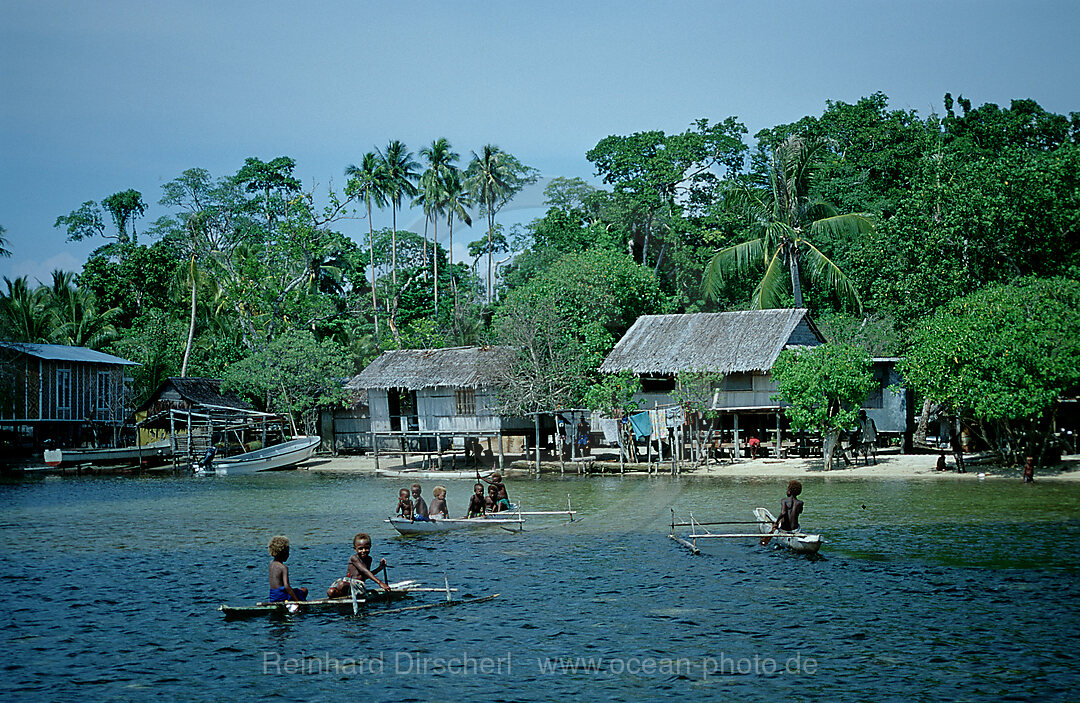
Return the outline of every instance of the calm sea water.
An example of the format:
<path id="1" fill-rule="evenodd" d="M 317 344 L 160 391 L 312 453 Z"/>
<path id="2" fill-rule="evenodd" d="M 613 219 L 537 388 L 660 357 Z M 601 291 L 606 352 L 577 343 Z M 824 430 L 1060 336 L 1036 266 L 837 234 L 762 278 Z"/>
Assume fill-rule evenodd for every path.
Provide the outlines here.
<path id="1" fill-rule="evenodd" d="M 400 481 L 294 472 L 266 476 L 223 478 L 63 478 L 0 484 L 0 574 L 4 647 L 0 693 L 4 700 L 247 700 L 266 695 L 280 700 L 491 701 L 656 700 L 678 695 L 715 700 L 906 701 L 1077 700 L 1080 603 L 1076 549 L 1080 542 L 1080 486 L 1046 483 L 807 480 L 804 527 L 826 534 L 823 558 L 811 559 L 745 542 L 728 544 L 713 555 L 694 557 L 666 538 L 671 506 L 702 519 L 745 519 L 757 504 L 776 510 L 785 482 L 657 478 L 511 479 L 511 496 L 530 509 L 560 509 L 569 493 L 586 520 L 519 535 L 505 533 L 401 538 L 381 521 L 395 504 Z M 322 614 L 224 623 L 217 604 L 245 604 L 266 597 L 267 539 L 281 532 L 292 539 L 291 578 L 317 594 L 342 573 L 358 530 L 374 535 L 374 556 L 389 560 L 392 579 L 415 578 L 440 586 L 444 575 L 466 595 L 503 594 L 491 603 L 370 618 Z M 447 481 L 452 512 L 463 511 L 470 487 Z M 438 594 L 416 595 L 404 604 L 435 602 Z"/>

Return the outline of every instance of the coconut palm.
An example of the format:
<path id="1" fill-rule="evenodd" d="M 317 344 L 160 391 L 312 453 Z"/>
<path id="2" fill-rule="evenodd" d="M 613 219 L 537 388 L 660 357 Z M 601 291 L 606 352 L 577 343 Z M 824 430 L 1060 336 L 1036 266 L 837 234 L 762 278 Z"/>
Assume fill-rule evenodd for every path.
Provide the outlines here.
<path id="1" fill-rule="evenodd" d="M 830 290 L 843 302 L 861 311 L 861 302 L 851 281 L 836 265 L 807 239 L 804 235 L 843 234 L 862 234 L 874 228 L 873 218 L 866 213 L 840 214 L 828 203 L 810 200 L 809 193 L 816 165 L 829 142 L 792 135 L 775 149 L 769 173 L 770 187 L 764 193 L 747 188 L 731 195 L 747 209 L 759 237 L 718 251 L 707 265 L 702 285 L 707 297 L 715 298 L 728 278 L 745 275 L 760 261 L 765 267 L 765 272 L 753 295 L 752 304 L 756 309 L 781 307 L 789 278 L 796 308 L 803 307 L 802 282 Z"/>
<path id="2" fill-rule="evenodd" d="M 492 297 L 492 277 L 493 261 L 492 239 L 494 235 L 495 213 L 517 190 L 514 186 L 514 173 L 507 159 L 507 154 L 494 145 L 489 144 L 482 147 L 480 155 L 473 151 L 473 159 L 470 163 L 467 172 L 469 190 L 473 193 L 488 221 L 488 247 L 487 300 L 490 304 Z"/>
<path id="3" fill-rule="evenodd" d="M 440 138 L 433 141 L 431 145 L 420 150 L 420 155 L 426 160 L 428 167 L 419 181 L 424 202 L 425 215 L 429 217 L 433 224 L 434 301 L 436 314 L 438 313 L 438 223 L 439 217 L 445 210 L 445 198 L 446 192 L 445 183 L 447 175 L 459 159 L 459 154 L 454 152 L 447 138 Z"/>
<path id="4" fill-rule="evenodd" d="M 27 276 L 22 276 L 13 281 L 4 276 L 7 292 L 0 292 L 0 334 L 11 341 L 34 343 L 50 343 L 53 329 L 52 319 L 46 304 L 43 287 L 31 288 Z"/>
<path id="5" fill-rule="evenodd" d="M 386 180 L 381 161 L 375 152 L 368 152 L 363 158 L 361 166 L 349 165 L 344 172 L 350 179 L 346 189 L 348 194 L 359 193 L 366 206 L 369 225 L 369 246 L 371 277 L 371 289 L 376 339 L 379 335 L 378 310 L 376 291 L 376 272 L 374 258 L 372 212 L 372 205 L 381 208 L 387 204 L 386 195 Z"/>
<path id="6" fill-rule="evenodd" d="M 52 319 L 51 342 L 94 349 L 100 349 L 116 339 L 118 334 L 111 321 L 120 310 L 116 308 L 99 312 L 94 295 L 89 291 L 75 286 L 73 273 L 53 270 L 51 286 L 42 289 L 43 301 Z"/>
<path id="7" fill-rule="evenodd" d="M 10 250 L 6 248 L 9 243 L 8 239 L 5 235 L 6 231 L 6 227 L 0 226 L 0 258 L 5 257 L 10 257 L 12 254 Z"/>
<path id="8" fill-rule="evenodd" d="M 414 160 L 413 156 L 404 143 L 398 140 L 392 140 L 384 152 L 379 152 L 385 179 L 384 194 L 392 208 L 392 283 L 395 290 L 397 285 L 396 273 L 397 269 L 396 214 L 406 196 L 413 197 L 418 191 L 415 183 L 418 178 L 419 163 Z"/>

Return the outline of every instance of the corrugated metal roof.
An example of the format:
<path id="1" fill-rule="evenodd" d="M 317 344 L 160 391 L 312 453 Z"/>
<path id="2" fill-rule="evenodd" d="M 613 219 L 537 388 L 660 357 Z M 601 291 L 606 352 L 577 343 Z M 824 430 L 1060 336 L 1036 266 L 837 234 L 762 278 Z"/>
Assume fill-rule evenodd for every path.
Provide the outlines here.
<path id="1" fill-rule="evenodd" d="M 825 341 L 810 319 L 806 309 L 774 309 L 731 312 L 641 316 L 608 355 L 600 368 L 601 372 L 612 373 L 622 372 L 672 374 L 680 372 L 695 371 L 724 373 L 765 372 L 772 368 L 779 353 L 788 345 L 798 345 L 800 341 L 792 341 L 792 335 L 804 319 L 811 337 L 804 343 Z"/>
<path id="2" fill-rule="evenodd" d="M 345 385 L 352 390 L 399 388 L 410 390 L 438 387 L 475 388 L 493 384 L 495 370 L 511 361 L 514 351 L 506 347 L 459 347 L 451 348 L 416 350 L 395 350 L 385 352 Z"/>
<path id="3" fill-rule="evenodd" d="M 63 345 L 41 344 L 14 342 L 0 342 L 0 346 L 19 351 L 33 357 L 48 360 L 66 361 L 120 365 L 141 365 L 141 364 L 102 352 L 85 348 Z"/>

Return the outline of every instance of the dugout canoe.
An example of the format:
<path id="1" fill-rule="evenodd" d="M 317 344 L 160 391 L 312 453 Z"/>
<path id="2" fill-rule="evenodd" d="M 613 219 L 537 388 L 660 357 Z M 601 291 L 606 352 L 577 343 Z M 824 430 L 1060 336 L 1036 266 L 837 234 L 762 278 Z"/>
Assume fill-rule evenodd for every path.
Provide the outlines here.
<path id="1" fill-rule="evenodd" d="M 218 609 L 229 620 L 263 616 L 284 616 L 306 613 L 329 612 L 334 613 L 353 614 L 353 602 L 350 596 L 329 599 L 325 598 L 305 601 L 261 602 L 248 606 L 232 606 L 222 603 Z M 378 603 L 388 603 L 406 598 L 417 585 L 418 581 L 410 580 L 389 584 L 391 591 L 385 591 L 379 588 L 369 589 L 357 600 L 365 606 Z"/>
<path id="2" fill-rule="evenodd" d="M 815 554 L 820 550 L 823 540 L 821 534 L 809 534 L 798 531 L 773 530 L 776 519 L 769 510 L 763 507 L 754 508 L 753 512 L 759 524 L 759 530 L 762 535 L 771 537 L 770 542 L 786 547 L 798 553 L 809 554 Z"/>

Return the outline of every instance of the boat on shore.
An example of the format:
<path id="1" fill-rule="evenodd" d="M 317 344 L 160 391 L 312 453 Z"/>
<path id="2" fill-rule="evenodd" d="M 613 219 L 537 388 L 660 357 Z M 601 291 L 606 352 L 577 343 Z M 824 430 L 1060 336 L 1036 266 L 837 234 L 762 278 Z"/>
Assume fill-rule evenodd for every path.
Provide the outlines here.
<path id="1" fill-rule="evenodd" d="M 240 475 L 247 475 L 259 472 L 290 469 L 312 457 L 321 441 L 319 436 L 299 436 L 285 442 L 245 453 L 213 461 L 212 466 L 213 470 L 208 472 L 196 471 L 200 473 L 235 476 Z"/>
<path id="2" fill-rule="evenodd" d="M 170 439 L 164 439 L 151 443 L 135 446 L 104 448 L 64 449 L 45 450 L 44 457 L 46 464 L 50 466 L 72 466 L 84 464 L 104 465 L 133 463 L 143 465 L 165 463 L 173 454 L 173 446 Z"/>
<path id="3" fill-rule="evenodd" d="M 477 479 L 477 471 L 451 470 L 401 469 L 397 470 L 380 468 L 375 470 L 375 475 L 379 477 L 390 478 L 421 479 Z M 494 473 L 494 469 L 479 471 L 479 477 L 488 478 Z"/>

